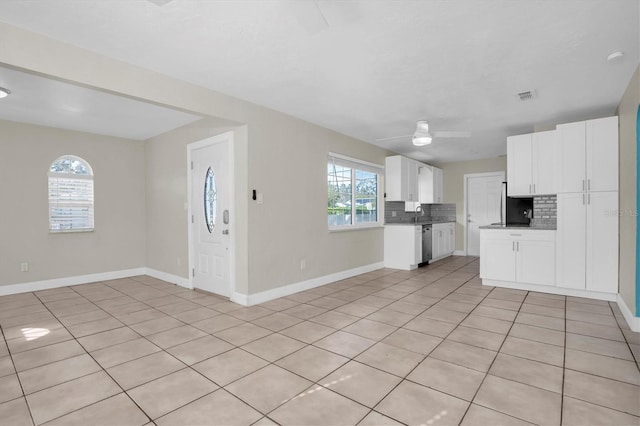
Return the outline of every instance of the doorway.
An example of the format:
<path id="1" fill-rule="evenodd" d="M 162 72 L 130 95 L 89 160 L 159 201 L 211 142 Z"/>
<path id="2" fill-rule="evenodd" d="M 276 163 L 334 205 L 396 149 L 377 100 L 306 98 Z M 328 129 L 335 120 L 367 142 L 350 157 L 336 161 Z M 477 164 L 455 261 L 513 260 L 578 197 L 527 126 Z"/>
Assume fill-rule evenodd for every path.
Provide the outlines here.
<path id="1" fill-rule="evenodd" d="M 466 174 L 464 176 L 464 189 L 465 247 L 466 255 L 471 256 L 480 256 L 480 226 L 488 225 L 500 221 L 500 201 L 501 197 L 502 183 L 505 179 L 505 175 L 504 171 L 495 172 Z"/>
<path id="2" fill-rule="evenodd" d="M 189 221 L 189 256 L 190 278 L 192 287 L 230 298 L 234 290 L 233 273 L 233 247 L 234 239 L 232 215 L 234 203 L 233 196 L 233 185 L 232 154 L 233 132 L 223 134 L 187 145 L 189 197 L 188 205 Z"/>

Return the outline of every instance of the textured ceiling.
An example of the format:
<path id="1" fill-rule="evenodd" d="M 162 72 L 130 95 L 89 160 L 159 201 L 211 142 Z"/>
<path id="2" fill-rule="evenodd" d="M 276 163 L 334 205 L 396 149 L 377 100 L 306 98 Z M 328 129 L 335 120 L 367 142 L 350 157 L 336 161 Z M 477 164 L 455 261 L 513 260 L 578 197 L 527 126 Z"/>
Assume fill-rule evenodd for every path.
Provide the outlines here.
<path id="1" fill-rule="evenodd" d="M 433 130 L 471 131 L 471 139 L 436 139 L 429 147 L 413 148 L 409 138 L 377 143 L 389 149 L 421 159 L 442 162 L 490 157 L 506 153 L 505 137 L 558 123 L 613 114 L 639 60 L 639 0 L 377 0 L 355 1 L 342 0 L 242 1 L 173 0 L 161 6 L 147 0 L 67 0 L 45 1 L 1 0 L 0 20 L 65 42 L 266 106 L 372 143 L 381 138 L 412 133 L 416 120 L 428 119 Z M 522 103 L 515 93 L 535 88 L 538 98 Z M 608 63 L 607 55 L 618 50 L 625 52 L 623 59 Z"/>

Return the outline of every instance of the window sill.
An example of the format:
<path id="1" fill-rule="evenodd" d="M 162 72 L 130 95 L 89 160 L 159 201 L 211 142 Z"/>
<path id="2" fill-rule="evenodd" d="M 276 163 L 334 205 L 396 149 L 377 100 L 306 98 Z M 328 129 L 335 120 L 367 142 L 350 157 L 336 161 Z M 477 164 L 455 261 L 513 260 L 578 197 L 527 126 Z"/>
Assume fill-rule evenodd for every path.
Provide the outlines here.
<path id="1" fill-rule="evenodd" d="M 352 226 L 338 227 L 328 228 L 328 232 L 330 233 L 334 233 L 354 231 L 367 230 L 376 229 L 380 228 L 380 229 L 384 228 L 384 224 L 373 224 L 375 225 L 359 226 Z"/>
<path id="2" fill-rule="evenodd" d="M 74 230 L 49 230 L 49 234 L 58 234 L 77 233 L 89 233 L 94 232 L 94 229 L 78 229 Z"/>

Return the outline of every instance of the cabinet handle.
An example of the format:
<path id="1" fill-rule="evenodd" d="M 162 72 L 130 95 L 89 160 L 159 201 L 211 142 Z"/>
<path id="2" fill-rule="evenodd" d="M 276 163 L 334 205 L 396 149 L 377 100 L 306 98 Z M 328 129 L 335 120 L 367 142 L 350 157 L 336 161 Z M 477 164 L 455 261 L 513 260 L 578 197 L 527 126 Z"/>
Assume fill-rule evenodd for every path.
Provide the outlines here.
<path id="1" fill-rule="evenodd" d="M 585 195 L 583 192 L 582 196 L 583 200 L 581 201 L 583 201 L 583 205 L 585 205 L 586 204 L 585 199 Z"/>
<path id="2" fill-rule="evenodd" d="M 521 234 L 509 234 L 510 236 L 514 236 L 519 237 L 523 235 Z"/>
<path id="3" fill-rule="evenodd" d="M 536 184 L 533 184 L 533 192 L 535 195 L 536 191 Z"/>
<path id="4" fill-rule="evenodd" d="M 583 192 L 586 188 L 585 189 L 586 184 L 585 186 L 585 181 L 583 178 L 582 182 L 582 186 Z"/>
<path id="5" fill-rule="evenodd" d="M 519 251 L 519 242 L 520 241 L 516 242 L 516 251 Z"/>
<path id="6" fill-rule="evenodd" d="M 512 244 L 512 251 L 515 251 L 515 241 L 513 241 Z"/>
<path id="7" fill-rule="evenodd" d="M 588 179 L 587 182 L 587 189 L 590 190 L 590 179 Z"/>
<path id="8" fill-rule="evenodd" d="M 532 185 L 530 183 L 529 186 L 529 193 L 531 194 L 532 191 L 531 190 Z"/>
<path id="9" fill-rule="evenodd" d="M 587 198 L 588 202 L 586 203 L 590 205 L 591 203 L 590 201 L 591 195 L 592 194 L 588 193 Z"/>

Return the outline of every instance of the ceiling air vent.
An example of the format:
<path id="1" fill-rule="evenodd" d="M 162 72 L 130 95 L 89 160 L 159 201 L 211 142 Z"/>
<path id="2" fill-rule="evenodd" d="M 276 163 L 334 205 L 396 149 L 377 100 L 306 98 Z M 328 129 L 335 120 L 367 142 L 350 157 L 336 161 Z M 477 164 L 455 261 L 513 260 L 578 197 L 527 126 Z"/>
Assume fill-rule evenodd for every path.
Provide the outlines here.
<path id="1" fill-rule="evenodd" d="M 517 94 L 517 95 L 521 101 L 526 101 L 534 99 L 536 96 L 536 91 L 534 90 L 528 90 L 530 91 L 526 91 L 518 93 Z"/>

